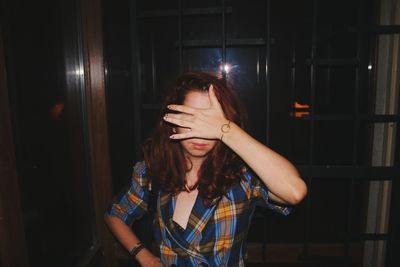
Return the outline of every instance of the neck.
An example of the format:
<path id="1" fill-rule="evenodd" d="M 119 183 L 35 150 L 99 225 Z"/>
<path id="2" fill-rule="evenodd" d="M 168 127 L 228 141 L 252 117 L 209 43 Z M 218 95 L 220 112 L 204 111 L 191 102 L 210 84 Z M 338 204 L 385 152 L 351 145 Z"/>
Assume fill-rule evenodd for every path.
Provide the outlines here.
<path id="1" fill-rule="evenodd" d="M 200 168 L 205 159 L 203 158 L 191 157 L 189 158 L 190 157 L 186 158 L 187 162 L 188 168 L 190 168 L 190 172 L 194 171 L 197 172 Z"/>
<path id="2" fill-rule="evenodd" d="M 185 176 L 186 181 L 186 185 L 190 188 L 192 188 L 197 183 L 198 179 L 198 172 L 204 160 L 203 158 L 195 158 L 194 160 L 192 157 L 188 163 L 189 165 L 191 161 L 191 164 L 190 169 L 186 174 L 186 178 Z"/>
<path id="3" fill-rule="evenodd" d="M 192 168 L 189 172 L 186 173 L 186 178 L 185 176 L 187 186 L 192 187 L 197 183 L 198 179 L 198 169 L 196 169 Z"/>

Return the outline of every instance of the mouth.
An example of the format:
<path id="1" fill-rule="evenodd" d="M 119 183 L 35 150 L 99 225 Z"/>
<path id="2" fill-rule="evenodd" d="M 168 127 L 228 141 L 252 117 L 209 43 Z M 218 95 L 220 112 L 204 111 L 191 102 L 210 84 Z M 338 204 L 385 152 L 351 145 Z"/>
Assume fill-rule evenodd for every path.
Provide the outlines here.
<path id="1" fill-rule="evenodd" d="M 203 149 L 207 147 L 207 144 L 201 143 L 192 143 L 192 146 L 196 149 Z"/>

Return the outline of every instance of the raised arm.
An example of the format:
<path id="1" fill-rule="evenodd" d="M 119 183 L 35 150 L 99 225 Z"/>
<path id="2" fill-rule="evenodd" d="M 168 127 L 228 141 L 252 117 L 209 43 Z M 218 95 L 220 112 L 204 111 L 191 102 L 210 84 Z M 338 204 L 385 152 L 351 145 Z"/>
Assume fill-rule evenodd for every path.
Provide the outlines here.
<path id="1" fill-rule="evenodd" d="M 256 173 L 269 189 L 270 193 L 270 198 L 275 201 L 293 205 L 298 203 L 304 198 L 307 193 L 307 188 L 305 183 L 294 166 L 285 158 L 272 150 L 255 139 L 233 122 L 227 120 L 211 85 L 209 89 L 210 108 L 206 109 L 199 109 L 182 105 L 170 105 L 168 109 L 180 112 L 179 114 L 169 113 L 165 115 L 164 120 L 181 127 L 189 128 L 191 130 L 184 133 L 174 134 L 170 137 L 174 139 L 194 138 L 219 139 L 240 156 L 247 165 Z"/>
<path id="2" fill-rule="evenodd" d="M 229 131 L 223 134 L 222 141 L 241 157 L 266 185 L 269 190 L 269 197 L 275 201 L 293 205 L 299 203 L 305 196 L 307 192 L 307 188 L 304 182 L 300 177 L 298 172 L 294 166 L 285 158 L 271 149 L 261 143 L 252 137 L 231 121 L 229 124 Z"/>

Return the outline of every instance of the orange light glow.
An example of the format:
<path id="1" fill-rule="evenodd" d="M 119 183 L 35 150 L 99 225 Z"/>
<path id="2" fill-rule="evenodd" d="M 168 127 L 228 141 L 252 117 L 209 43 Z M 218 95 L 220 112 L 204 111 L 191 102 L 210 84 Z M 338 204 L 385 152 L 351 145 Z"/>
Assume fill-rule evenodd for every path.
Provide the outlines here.
<path id="1" fill-rule="evenodd" d="M 310 106 L 309 104 L 301 104 L 296 101 L 294 103 L 294 107 L 295 111 L 293 115 L 293 112 L 290 112 L 290 116 L 294 116 L 296 118 L 300 118 L 304 116 L 309 116 L 310 114 L 311 113 L 307 110 L 311 107 Z"/>
<path id="2" fill-rule="evenodd" d="M 295 100 L 294 107 L 295 109 L 300 108 L 309 108 L 311 107 L 307 104 L 301 104 L 296 101 Z"/>
<path id="3" fill-rule="evenodd" d="M 50 111 L 50 115 L 51 119 L 56 120 L 58 120 L 60 118 L 61 114 L 64 109 L 64 104 L 62 103 L 56 103 L 51 107 Z"/>

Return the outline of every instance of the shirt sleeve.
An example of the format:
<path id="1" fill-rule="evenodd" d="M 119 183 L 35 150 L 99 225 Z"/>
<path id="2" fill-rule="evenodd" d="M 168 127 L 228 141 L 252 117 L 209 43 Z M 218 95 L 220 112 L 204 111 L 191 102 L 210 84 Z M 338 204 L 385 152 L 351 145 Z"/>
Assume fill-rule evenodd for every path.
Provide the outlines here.
<path id="1" fill-rule="evenodd" d="M 148 182 L 145 173 L 146 171 L 144 162 L 138 162 L 134 166 L 130 184 L 121 190 L 119 194 L 114 197 L 111 204 L 109 208 L 106 212 L 107 215 L 117 217 L 121 220 L 128 225 L 132 225 L 135 220 L 140 218 L 147 212 L 148 206 Z"/>
<path id="2" fill-rule="evenodd" d="M 244 175 L 245 179 L 248 184 L 249 188 L 248 187 L 248 192 L 251 202 L 253 205 L 265 207 L 273 211 L 285 216 L 289 215 L 292 211 L 293 207 L 288 205 L 283 204 L 279 204 L 270 200 L 269 197 L 269 191 L 266 185 L 250 170 L 245 170 Z"/>

